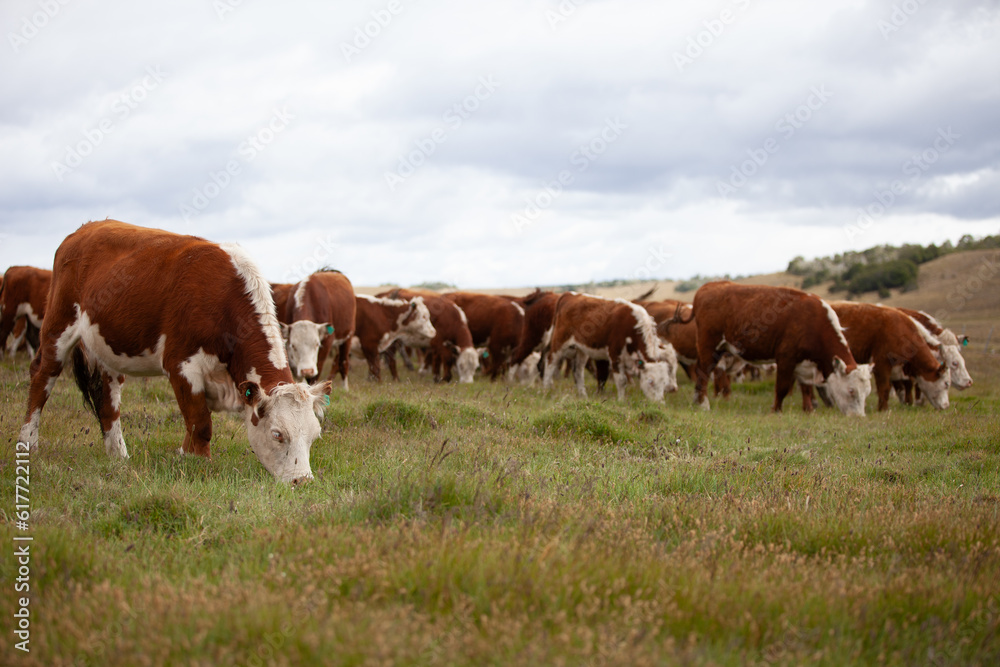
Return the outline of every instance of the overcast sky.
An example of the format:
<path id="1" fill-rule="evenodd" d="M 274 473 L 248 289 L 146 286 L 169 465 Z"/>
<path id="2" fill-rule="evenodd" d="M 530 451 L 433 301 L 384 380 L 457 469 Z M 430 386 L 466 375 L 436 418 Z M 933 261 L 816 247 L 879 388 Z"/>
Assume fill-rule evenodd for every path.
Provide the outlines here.
<path id="1" fill-rule="evenodd" d="M 321 264 L 339 268 L 357 285 L 445 281 L 465 288 L 562 284 L 606 279 L 761 273 L 782 270 L 795 255 L 810 257 L 885 243 L 937 242 L 1000 232 L 1000 10 L 996 1 L 926 0 L 827 2 L 736 0 L 714 2 L 515 0 L 493 3 L 392 0 L 276 3 L 259 0 L 177 0 L 163 3 L 72 0 L 3 0 L 0 14 L 0 269 L 16 263 L 49 267 L 59 242 L 86 220 L 110 218 L 243 244 L 272 281 L 293 282 Z"/>

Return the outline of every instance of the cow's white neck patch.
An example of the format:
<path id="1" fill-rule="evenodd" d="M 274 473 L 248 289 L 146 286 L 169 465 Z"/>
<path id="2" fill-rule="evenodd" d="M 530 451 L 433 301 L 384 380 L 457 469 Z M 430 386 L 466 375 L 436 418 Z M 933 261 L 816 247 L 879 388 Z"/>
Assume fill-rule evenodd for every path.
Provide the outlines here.
<path id="1" fill-rule="evenodd" d="M 846 339 L 843 333 L 843 328 L 839 322 L 839 318 L 829 303 L 822 299 L 818 299 L 826 311 L 829 320 L 840 341 L 845 347 L 849 347 Z"/>
<path id="2" fill-rule="evenodd" d="M 263 332 L 268 341 L 269 347 L 268 359 L 278 370 L 288 366 L 279 324 L 269 282 L 265 280 L 259 269 L 242 247 L 233 242 L 219 245 L 228 254 L 237 273 L 244 282 L 246 293 L 250 298 L 258 317 Z"/>
<path id="3" fill-rule="evenodd" d="M 655 323 L 653 319 L 644 308 L 625 299 L 617 298 L 616 302 L 629 306 L 636 322 L 635 326 L 635 330 L 639 333 L 644 352 L 648 359 L 653 360 L 658 359 L 658 353 L 656 347 L 658 340 L 655 330 Z"/>
<path id="4" fill-rule="evenodd" d="M 242 402 L 238 400 L 238 392 L 225 364 L 215 355 L 206 353 L 202 347 L 180 364 L 180 373 L 188 382 L 194 395 L 203 393 L 210 410 L 215 411 L 239 412 L 243 406 Z"/>
<path id="5" fill-rule="evenodd" d="M 406 300 L 383 297 L 377 297 L 365 294 L 356 294 L 357 298 L 362 298 L 370 303 L 387 306 L 399 307 L 409 305 Z"/>
<path id="6" fill-rule="evenodd" d="M 928 346 L 936 348 L 940 345 L 940 341 L 935 337 L 917 320 L 909 316 L 910 321 L 914 324 L 921 338 Z"/>
<path id="7" fill-rule="evenodd" d="M 305 298 L 305 293 L 307 285 L 311 276 L 304 279 L 297 284 L 293 296 L 293 298 L 296 309 L 302 308 Z"/>

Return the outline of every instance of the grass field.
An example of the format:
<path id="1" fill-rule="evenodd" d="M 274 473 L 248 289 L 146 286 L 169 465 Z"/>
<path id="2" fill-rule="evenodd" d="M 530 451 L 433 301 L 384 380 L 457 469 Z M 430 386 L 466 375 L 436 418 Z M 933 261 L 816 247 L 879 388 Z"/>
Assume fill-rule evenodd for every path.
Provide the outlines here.
<path id="1" fill-rule="evenodd" d="M 773 383 L 737 385 L 733 397 L 705 414 L 692 406 L 690 383 L 657 406 L 632 387 L 624 404 L 607 395 L 578 400 L 565 379 L 551 392 L 478 380 L 472 385 L 438 385 L 405 370 L 402 383 L 371 384 L 356 363 L 349 395 L 336 390 L 311 457 L 316 480 L 300 489 L 276 484 L 252 455 L 238 418 L 216 414 L 212 461 L 176 455 L 184 427 L 166 380 L 128 381 L 123 398 L 123 425 L 131 460 L 107 459 L 96 420 L 86 412 L 70 377 L 61 378 L 41 420 L 41 448 L 30 457 L 30 523 L 25 533 L 14 526 L 15 443 L 26 401 L 27 358 L 0 361 L 0 427 L 6 452 L 1 462 L 4 557 L 0 558 L 0 663 L 13 665 L 584 664 L 999 664 L 1000 640 L 1000 360 L 982 353 L 967 357 L 976 384 L 943 412 L 893 405 L 890 411 L 855 420 L 826 409 L 806 416 L 793 396 L 782 415 L 769 414 Z M 18 564 L 13 556 L 17 536 L 30 535 L 30 654 L 15 650 Z"/>

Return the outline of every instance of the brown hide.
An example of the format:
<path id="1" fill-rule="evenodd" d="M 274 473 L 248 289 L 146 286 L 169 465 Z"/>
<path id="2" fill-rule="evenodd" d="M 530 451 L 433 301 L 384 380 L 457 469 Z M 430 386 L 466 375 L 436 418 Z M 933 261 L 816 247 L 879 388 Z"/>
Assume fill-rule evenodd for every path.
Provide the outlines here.
<path id="1" fill-rule="evenodd" d="M 831 303 L 840 320 L 852 352 L 859 363 L 874 362 L 873 372 L 878 398 L 878 410 L 887 410 L 891 386 L 891 368 L 896 365 L 903 365 L 908 375 L 919 375 L 930 382 L 939 379 L 944 369 L 907 315 L 897 309 L 870 304 L 839 301 Z"/>
<path id="2" fill-rule="evenodd" d="M 272 391 L 277 385 L 294 381 L 286 364 L 279 369 L 272 361 L 277 346 L 281 362 L 285 362 L 276 323 L 270 339 L 230 255 L 218 245 L 193 236 L 184 236 L 109 220 L 85 224 L 63 241 L 55 255 L 53 279 L 41 332 L 40 349 L 33 362 L 26 423 L 34 412 L 42 409 L 48 396 L 47 383 L 60 374 L 71 350 L 66 350 L 60 358 L 56 344 L 66 329 L 77 321 L 78 309 L 85 312 L 109 348 L 120 358 L 150 356 L 163 339 L 162 369 L 147 369 L 144 374 L 168 373 L 186 426 L 183 451 L 208 456 L 212 429 L 210 407 L 205 392 L 195 392 L 182 372 L 182 365 L 199 351 L 219 358 L 236 387 L 254 377 L 253 390 Z M 104 430 L 118 417 L 118 408 L 107 401 L 99 415 Z M 105 397 L 113 376 L 103 372 Z"/>
<path id="3" fill-rule="evenodd" d="M 401 324 L 407 324 L 415 315 L 415 309 L 411 307 L 412 301 L 393 300 L 382 298 L 378 301 L 373 301 L 357 295 L 356 300 L 355 335 L 358 337 L 362 352 L 368 364 L 370 374 L 379 382 L 381 367 L 379 345 L 385 335 L 397 331 L 400 325 L 399 316 L 407 313 Z M 398 375 L 394 373 L 393 377 L 398 380 Z"/>
<path id="4" fill-rule="evenodd" d="M 589 348 L 602 349 L 607 347 L 612 369 L 616 369 L 623 348 L 630 353 L 638 353 L 641 358 L 648 362 L 657 361 L 647 353 L 647 347 L 657 348 L 658 340 L 647 341 L 636 327 L 637 321 L 630 304 L 577 293 L 568 292 L 560 295 L 556 305 L 549 356 L 558 351 L 572 338 L 578 343 Z"/>
<path id="5" fill-rule="evenodd" d="M 323 367 L 333 346 L 337 346 L 336 357 L 331 368 L 329 380 L 339 373 L 346 386 L 350 361 L 349 354 L 355 324 L 356 302 L 352 284 L 345 275 L 337 271 L 320 271 L 313 274 L 291 288 L 286 306 L 287 324 L 305 320 L 332 326 L 333 332 L 321 338 L 317 367 L 317 378 L 321 376 Z"/>
<path id="6" fill-rule="evenodd" d="M 287 304 L 291 291 L 294 285 L 285 283 L 271 283 L 271 291 L 279 321 L 284 324 L 290 324 L 287 320 L 288 315 Z"/>
<path id="7" fill-rule="evenodd" d="M 46 305 L 52 279 L 52 271 L 28 266 L 12 266 L 6 271 L 0 284 L 0 355 L 1 359 L 9 336 L 18 327 L 17 332 L 23 331 L 20 321 L 29 321 L 27 316 L 17 314 L 18 308 L 24 305 L 30 305 L 34 315 L 39 320 L 44 320 Z M 41 322 L 34 322 L 31 326 L 38 326 Z"/>
<path id="8" fill-rule="evenodd" d="M 520 300 L 524 313 L 523 323 L 518 345 L 512 354 L 510 360 L 511 365 L 521 364 L 533 351 L 540 351 L 544 335 L 551 328 L 556 304 L 560 296 L 551 292 L 543 292 L 537 291 Z"/>
<path id="9" fill-rule="evenodd" d="M 465 314 L 474 345 L 478 347 L 486 346 L 487 352 L 483 370 L 493 381 L 507 368 L 509 355 L 516 349 L 520 339 L 524 318 L 523 309 L 511 299 L 499 296 L 466 292 L 452 292 L 443 295 L 461 308 Z"/>
<path id="10" fill-rule="evenodd" d="M 381 293 L 377 296 L 408 300 L 421 295 L 430 313 L 431 322 L 437 332 L 427 348 L 427 360 L 430 364 L 435 381 L 452 381 L 452 368 L 457 359 L 457 352 L 473 347 L 472 335 L 467 324 L 463 319 L 461 309 L 453 302 L 437 293 L 426 290 L 401 288 Z M 390 362 L 390 369 L 394 364 L 394 357 Z"/>
<path id="11" fill-rule="evenodd" d="M 833 358 L 838 357 L 845 363 L 847 372 L 854 370 L 857 364 L 849 348 L 840 341 L 821 298 L 792 288 L 741 285 L 725 281 L 706 283 L 696 293 L 694 299 L 694 315 L 697 319 L 697 343 L 696 402 L 704 402 L 708 375 L 725 351 L 719 347 L 724 340 L 735 348 L 739 356 L 748 361 L 776 361 L 777 371 L 773 411 L 780 411 L 783 400 L 795 383 L 795 368 L 802 360 L 814 361 L 825 379 L 833 372 Z"/>

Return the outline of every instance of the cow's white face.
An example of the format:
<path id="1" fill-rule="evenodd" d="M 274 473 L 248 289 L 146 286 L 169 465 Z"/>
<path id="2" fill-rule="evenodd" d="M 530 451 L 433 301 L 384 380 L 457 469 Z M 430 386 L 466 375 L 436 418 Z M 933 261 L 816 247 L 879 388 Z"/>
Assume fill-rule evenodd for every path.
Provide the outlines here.
<path id="1" fill-rule="evenodd" d="M 666 391 L 673 392 L 677 390 L 675 372 L 676 366 L 673 367 L 673 373 L 669 363 L 664 361 L 644 362 L 639 366 L 638 376 L 641 390 L 650 401 L 662 401 Z"/>
<path id="2" fill-rule="evenodd" d="M 306 320 L 301 320 L 288 325 L 282 324 L 282 332 L 286 339 L 289 365 L 294 375 L 308 380 L 318 376 L 321 369 L 318 368 L 318 354 L 321 342 L 328 332 L 328 325 L 324 323 L 316 323 Z"/>
<path id="3" fill-rule="evenodd" d="M 460 383 L 472 383 L 475 371 L 479 366 L 479 355 L 474 347 L 470 347 L 461 351 L 457 358 L 456 367 Z"/>
<path id="4" fill-rule="evenodd" d="M 530 354 L 521 364 L 511 367 L 508 372 L 508 381 L 513 382 L 520 382 L 526 386 L 532 386 L 540 377 L 538 367 L 541 356 L 541 352 L 535 351 Z"/>
<path id="5" fill-rule="evenodd" d="M 963 390 L 972 386 L 973 381 L 967 369 L 959 347 L 955 345 L 942 345 L 940 349 L 941 359 L 951 375 L 951 381 L 957 389 Z"/>
<path id="6" fill-rule="evenodd" d="M 948 393 L 951 383 L 951 375 L 949 370 L 946 366 L 942 365 L 938 372 L 937 378 L 933 381 L 927 380 L 919 375 L 915 377 L 917 385 L 930 403 L 937 409 L 945 409 L 949 407 L 950 403 Z"/>
<path id="7" fill-rule="evenodd" d="M 256 384 L 245 382 L 240 385 L 240 390 L 247 403 L 244 412 L 249 441 L 252 449 L 265 468 L 280 482 L 297 483 L 307 481 L 313 477 L 310 464 L 310 451 L 312 443 L 320 436 L 324 406 L 329 402 L 330 381 L 311 386 L 303 383 L 277 385 L 269 394 L 262 393 Z"/>
<path id="8" fill-rule="evenodd" d="M 871 392 L 871 381 L 873 364 L 860 364 L 853 370 L 847 373 L 846 365 L 839 357 L 835 357 L 833 361 L 834 370 L 821 384 L 827 387 L 830 398 L 840 411 L 846 415 L 855 416 L 864 416 L 866 399 Z"/>
<path id="9" fill-rule="evenodd" d="M 436 334 L 436 330 L 431 322 L 429 310 L 420 297 L 416 297 L 411 303 L 411 311 L 400 317 L 404 319 L 409 318 L 400 328 L 402 341 L 411 347 L 426 347 Z"/>

